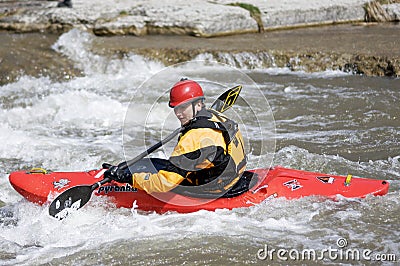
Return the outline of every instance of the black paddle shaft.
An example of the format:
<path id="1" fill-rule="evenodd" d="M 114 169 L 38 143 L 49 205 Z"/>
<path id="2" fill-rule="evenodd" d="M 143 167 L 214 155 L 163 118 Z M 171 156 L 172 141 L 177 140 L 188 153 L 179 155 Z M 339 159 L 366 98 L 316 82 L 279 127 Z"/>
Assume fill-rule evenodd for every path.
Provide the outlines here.
<path id="1" fill-rule="evenodd" d="M 173 132 L 164 139 L 150 147 L 150 148 L 138 155 L 134 158 L 124 163 L 120 164 L 118 168 L 115 169 L 115 171 L 119 170 L 123 170 L 131 166 L 137 162 L 142 159 L 146 156 L 152 153 L 162 146 L 170 141 L 183 130 L 184 127 L 180 127 Z"/>

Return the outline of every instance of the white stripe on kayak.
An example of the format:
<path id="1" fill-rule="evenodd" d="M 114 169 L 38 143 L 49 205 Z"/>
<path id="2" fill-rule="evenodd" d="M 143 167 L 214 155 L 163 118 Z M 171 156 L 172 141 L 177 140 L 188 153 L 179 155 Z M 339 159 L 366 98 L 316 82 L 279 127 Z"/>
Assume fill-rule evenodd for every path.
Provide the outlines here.
<path id="1" fill-rule="evenodd" d="M 257 193 L 259 191 L 264 188 L 268 188 L 268 184 L 264 185 L 260 187 L 259 187 L 251 192 L 254 194 Z"/>
<path id="2" fill-rule="evenodd" d="M 94 178 L 98 179 L 98 178 L 102 177 L 104 173 L 107 169 L 103 169 L 97 173 Z"/>

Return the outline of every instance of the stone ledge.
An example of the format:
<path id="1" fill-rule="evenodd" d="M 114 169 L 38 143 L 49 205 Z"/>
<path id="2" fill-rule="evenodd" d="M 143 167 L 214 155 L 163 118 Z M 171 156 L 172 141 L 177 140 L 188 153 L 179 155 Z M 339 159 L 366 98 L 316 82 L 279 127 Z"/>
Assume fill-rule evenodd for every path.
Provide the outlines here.
<path id="1" fill-rule="evenodd" d="M 72 0 L 73 8 L 56 8 L 57 2 L 53 1 L 22 1 L 12 1 L 0 0 L 0 29 L 22 32 L 46 31 L 59 33 L 68 31 L 72 28 L 86 29 L 98 35 L 132 35 L 141 36 L 150 34 L 179 35 L 189 35 L 203 37 L 209 37 L 258 32 L 266 30 L 280 29 L 313 25 L 321 25 L 360 21 L 364 21 L 366 15 L 365 6 L 372 0 L 321 0 L 317 1 L 297 0 L 243 0 L 239 1 L 227 0 L 194 0 L 189 2 L 185 0 L 171 0 L 167 1 L 151 0 L 132 1 L 128 0 L 109 0 L 105 1 L 89 0 Z M 381 5 L 383 10 L 388 14 L 386 20 L 399 20 L 400 14 L 400 4 Z M 252 10 L 256 10 L 256 16 Z"/>

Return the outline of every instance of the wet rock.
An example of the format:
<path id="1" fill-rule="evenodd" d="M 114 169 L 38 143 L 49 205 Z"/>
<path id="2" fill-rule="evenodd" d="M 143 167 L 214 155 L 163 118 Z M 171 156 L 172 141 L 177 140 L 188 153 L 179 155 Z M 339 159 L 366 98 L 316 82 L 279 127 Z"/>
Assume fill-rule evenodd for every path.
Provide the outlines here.
<path id="1" fill-rule="evenodd" d="M 398 19 L 399 9 L 396 4 L 381 6 L 377 1 L 370 4 L 371 0 L 324 0 L 316 1 L 294 0 L 243 0 L 239 2 L 230 0 L 195 0 L 191 1 L 181 0 L 168 1 L 148 0 L 135 1 L 123 0 L 98 1 L 94 0 L 74 0 L 73 8 L 57 8 L 56 3 L 47 1 L 24 1 L 13 1 L 12 4 L 4 0 L 0 0 L 0 29 L 22 32 L 38 31 L 65 32 L 73 28 L 79 28 L 91 31 L 98 35 L 133 35 L 142 36 L 147 34 L 188 35 L 208 37 L 255 32 L 262 32 L 266 30 L 315 25 L 360 21 L 367 17 L 372 21 L 381 21 L 381 15 L 385 21 Z M 371 14 L 367 15 L 365 9 L 370 10 Z"/>
<path id="2" fill-rule="evenodd" d="M 382 1 L 376 0 L 370 2 L 365 5 L 365 13 L 366 11 L 365 20 L 368 22 L 389 22 L 400 21 L 400 0 L 392 0 Z"/>
<path id="3" fill-rule="evenodd" d="M 170 65 L 196 59 L 211 59 L 243 69 L 260 69 L 272 67 L 286 67 L 294 71 L 316 72 L 330 70 L 338 70 L 368 76 L 383 76 L 396 77 L 400 76 L 400 52 L 398 48 L 400 39 L 397 37 L 400 31 L 399 27 L 394 24 L 376 24 L 367 26 L 359 24 L 355 25 L 341 25 L 287 30 L 283 31 L 268 31 L 262 34 L 250 34 L 207 39 L 201 39 L 188 36 L 170 36 L 116 37 L 110 38 L 96 37 L 91 51 L 105 56 L 118 54 L 124 56 L 132 53 L 142 55 L 150 59 L 160 61 L 166 65 Z"/>
<path id="4" fill-rule="evenodd" d="M 354 74 L 369 76 L 377 76 L 400 77 L 400 57 L 393 57 L 362 55 L 342 53 L 287 51 L 287 50 L 251 51 L 240 51 L 236 50 L 224 51 L 217 51 L 201 49 L 172 49 L 168 48 L 156 49 L 141 48 L 133 51 L 135 53 L 150 59 L 159 61 L 166 65 L 171 65 L 192 60 L 201 55 L 205 58 L 209 58 L 218 62 L 241 68 L 249 69 L 279 67 L 280 68 L 288 68 L 293 71 L 320 72 L 330 70 L 338 70 Z M 129 54 L 133 50 L 119 50 L 119 54 L 123 56 Z"/>
<path id="5" fill-rule="evenodd" d="M 126 34 L 142 35 L 147 34 L 181 34 L 205 37 L 258 31 L 257 23 L 250 15 L 248 11 L 239 7 L 218 4 L 202 0 L 189 1 L 177 0 L 165 2 L 153 0 L 143 1 L 112 1 L 74 0 L 74 8 L 57 8 L 53 4 L 44 4 L 39 8 L 22 8 L 13 14 L 5 14 L 0 20 L 0 28 L 21 32 L 36 31 L 40 30 L 64 32 L 72 27 L 83 28 L 93 31 L 97 34 L 105 34 L 109 35 Z"/>
<path id="6" fill-rule="evenodd" d="M 260 10 L 262 22 L 265 30 L 288 28 L 315 25 L 360 21 L 364 21 L 365 12 L 363 6 L 372 0 L 336 0 L 332 1 L 326 0 L 314 1 L 292 0 L 271 0 L 267 1 L 251 0 L 242 0 L 241 2 L 253 5 Z M 233 1 L 228 0 L 219 0 L 218 3 L 223 3 L 227 4 Z"/>
<path id="7" fill-rule="evenodd" d="M 111 20 L 100 19 L 96 22 L 93 30 L 95 34 L 100 35 L 132 35 L 139 36 L 147 34 L 146 24 L 143 21 L 143 19 L 137 17 L 131 16 L 126 16 L 122 15 Z"/>
<path id="8" fill-rule="evenodd" d="M 177 0 L 172 2 L 148 1 L 144 4 L 129 8 L 125 12 L 121 12 L 117 17 L 107 21 L 98 21 L 93 29 L 96 34 L 114 34 L 127 33 L 136 35 L 155 34 L 160 34 L 189 35 L 205 37 L 258 31 L 257 24 L 250 16 L 247 11 L 240 8 L 201 1 L 185 1 Z"/>
<path id="9" fill-rule="evenodd" d="M 394 3 L 396 4 L 392 4 L 386 5 L 384 6 L 387 13 L 390 19 L 389 21 L 400 21 L 400 3 Z"/>
<path id="10" fill-rule="evenodd" d="M 390 21 L 390 17 L 389 15 L 379 2 L 375 1 L 374 1 L 367 3 L 365 7 L 366 13 L 366 21 L 371 22 L 383 22 Z"/>

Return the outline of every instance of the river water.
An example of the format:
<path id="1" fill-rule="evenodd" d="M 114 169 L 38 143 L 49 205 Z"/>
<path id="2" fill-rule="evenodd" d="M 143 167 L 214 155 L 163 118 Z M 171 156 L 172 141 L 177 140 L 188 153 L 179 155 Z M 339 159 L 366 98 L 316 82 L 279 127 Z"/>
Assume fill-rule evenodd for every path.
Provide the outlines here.
<path id="1" fill-rule="evenodd" d="M 400 183 L 400 79 L 358 76 L 336 71 L 314 73 L 296 72 L 280 68 L 261 68 L 256 61 L 251 66 L 243 65 L 240 69 L 214 62 L 212 56 L 204 53 L 191 62 L 167 68 L 163 65 L 134 54 L 119 58 L 95 55 L 89 48 L 95 37 L 76 29 L 57 38 L 51 47 L 56 53 L 69 59 L 83 73 L 79 77 L 56 80 L 45 76 L 35 77 L 22 74 L 19 79 L 0 87 L 0 200 L 2 206 L 0 220 L 0 265 L 179 265 L 308 264 L 375 264 L 369 259 L 383 259 L 388 266 L 393 263 L 393 256 L 400 260 L 400 220 L 399 193 Z M 103 199 L 95 198 L 87 205 L 61 222 L 47 215 L 47 206 L 38 206 L 25 200 L 13 190 L 8 181 L 8 174 L 15 170 L 41 167 L 55 171 L 66 170 L 76 171 L 97 168 L 104 162 L 116 163 L 131 158 L 179 126 L 167 104 L 168 90 L 182 75 L 198 80 L 204 85 L 208 104 L 227 88 L 240 84 L 244 85 L 240 100 L 227 113 L 240 122 L 246 139 L 249 156 L 249 167 L 266 167 L 274 165 L 327 173 L 385 179 L 391 183 L 387 196 L 361 199 L 340 198 L 335 201 L 312 197 L 295 200 L 275 199 L 250 208 L 210 212 L 204 211 L 188 214 L 169 213 L 162 215 L 127 209 L 117 209 Z M 295 259 L 296 253 L 313 249 L 320 255 L 324 249 L 334 251 L 315 261 Z M 173 141 L 154 156 L 167 157 L 173 146 Z M 360 252 L 360 258 L 345 255 L 346 251 Z M 227 53 L 224 63 L 233 59 Z M 270 252 L 282 249 L 280 254 Z M 267 248 L 271 255 L 264 256 Z"/>

